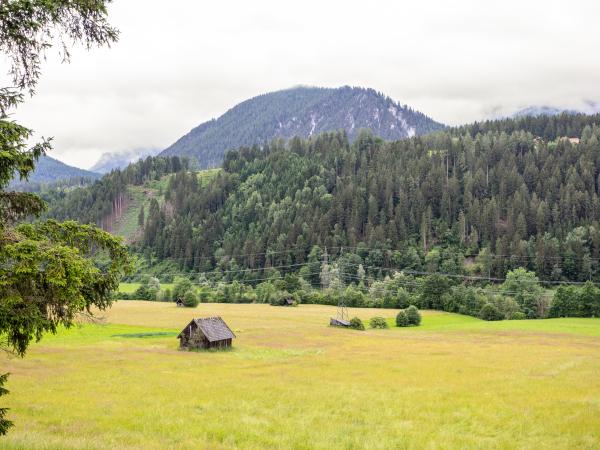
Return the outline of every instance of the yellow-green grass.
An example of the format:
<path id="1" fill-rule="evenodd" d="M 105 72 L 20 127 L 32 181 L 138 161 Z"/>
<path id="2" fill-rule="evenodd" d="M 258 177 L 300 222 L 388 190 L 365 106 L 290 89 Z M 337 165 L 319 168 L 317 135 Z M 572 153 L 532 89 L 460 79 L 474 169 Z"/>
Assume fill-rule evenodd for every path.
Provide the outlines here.
<path id="1" fill-rule="evenodd" d="M 600 447 L 600 319 L 564 319 L 537 321 L 483 322 L 475 318 L 424 310 L 422 327 L 358 331 L 327 327 L 329 317 L 337 311 L 331 306 L 307 305 L 291 308 L 256 305 L 202 304 L 196 309 L 178 308 L 172 303 L 122 301 L 103 314 L 105 324 L 85 325 L 49 336 L 32 346 L 25 359 L 0 359 L 3 370 L 12 372 L 8 387 L 12 393 L 0 400 L 11 408 L 9 415 L 17 426 L 0 441 L 1 448 L 324 448 L 528 448 L 532 449 L 595 448 Z M 176 334 L 192 317 L 222 315 L 237 335 L 233 350 L 224 352 L 178 352 Z M 350 309 L 365 321 L 378 314 L 392 322 L 397 310 Z"/>
<path id="2" fill-rule="evenodd" d="M 141 283 L 138 283 L 133 282 L 129 283 L 120 283 L 119 287 L 118 292 L 129 294 L 131 294 L 135 292 L 141 285 Z M 171 291 L 174 287 L 176 283 L 161 283 L 161 290 L 171 289 Z"/>

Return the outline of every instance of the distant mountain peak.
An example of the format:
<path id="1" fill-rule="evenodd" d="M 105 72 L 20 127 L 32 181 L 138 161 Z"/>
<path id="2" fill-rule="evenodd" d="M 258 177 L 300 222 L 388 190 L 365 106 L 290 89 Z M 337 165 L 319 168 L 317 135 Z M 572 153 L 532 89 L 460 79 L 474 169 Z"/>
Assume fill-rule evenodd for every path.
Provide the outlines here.
<path id="1" fill-rule="evenodd" d="M 157 148 L 137 148 L 115 152 L 104 152 L 99 159 L 90 169 L 92 171 L 103 174 L 107 173 L 115 169 L 121 169 L 138 160 L 145 157 L 157 155 L 161 150 Z"/>
<path id="2" fill-rule="evenodd" d="M 221 116 L 199 125 L 160 154 L 166 156 L 190 156 L 197 159 L 201 167 L 214 167 L 220 164 L 227 150 L 263 143 L 275 138 L 309 137 L 323 132 L 344 129 L 352 141 L 363 127 L 369 129 L 376 135 L 389 141 L 423 134 L 441 129 L 443 125 L 373 89 L 347 86 L 336 88 L 326 88 L 306 86 L 297 86 L 288 89 L 259 95 L 244 101 L 230 109 Z"/>
<path id="3" fill-rule="evenodd" d="M 544 105 L 534 105 L 522 108 L 511 114 L 507 117 L 516 118 L 530 116 L 552 116 L 559 115 L 563 113 L 572 114 L 595 114 L 600 112 L 600 105 L 594 101 L 586 100 L 579 108 L 566 108 Z"/>

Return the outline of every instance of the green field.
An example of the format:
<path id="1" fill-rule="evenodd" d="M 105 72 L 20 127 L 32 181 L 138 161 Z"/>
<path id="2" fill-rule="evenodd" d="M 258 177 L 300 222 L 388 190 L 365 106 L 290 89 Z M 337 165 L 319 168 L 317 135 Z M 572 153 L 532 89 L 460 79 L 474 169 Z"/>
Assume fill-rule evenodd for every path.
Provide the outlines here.
<path id="1" fill-rule="evenodd" d="M 178 308 L 171 303 L 122 301 L 101 316 L 104 321 L 59 332 L 32 346 L 25 359 L 1 357 L 2 369 L 12 373 L 8 386 L 12 394 L 2 398 L 16 427 L 0 441 L 0 448 L 40 449 L 91 448 L 456 448 L 519 448 L 542 449 L 600 448 L 600 319 L 564 319 L 529 321 L 483 322 L 475 318 L 425 310 L 420 328 L 356 331 L 327 327 L 328 320 L 336 308 L 314 305 L 285 308 L 262 305 L 203 304 L 195 309 Z M 178 352 L 176 334 L 192 317 L 218 315 L 225 319 L 237 335 L 232 351 L 212 352 Z M 351 309 L 351 314 L 366 320 L 378 314 L 393 319 L 395 310 Z"/>
<path id="2" fill-rule="evenodd" d="M 141 283 L 120 283 L 118 291 L 119 292 L 123 293 L 130 294 L 134 293 L 141 285 Z M 160 285 L 162 290 L 170 289 L 171 291 L 174 287 L 176 283 L 161 283 Z"/>

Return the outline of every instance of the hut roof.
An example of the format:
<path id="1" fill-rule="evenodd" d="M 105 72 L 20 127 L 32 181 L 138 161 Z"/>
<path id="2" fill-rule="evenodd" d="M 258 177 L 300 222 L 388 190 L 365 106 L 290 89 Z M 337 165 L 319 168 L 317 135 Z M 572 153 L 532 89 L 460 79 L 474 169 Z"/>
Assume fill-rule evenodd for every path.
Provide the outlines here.
<path id="1" fill-rule="evenodd" d="M 201 318 L 193 319 L 184 329 L 192 323 L 195 323 L 202 332 L 209 342 L 213 342 L 218 341 L 235 338 L 235 335 L 223 320 L 221 317 L 209 317 L 205 318 Z M 182 331 L 178 337 L 184 332 Z"/>

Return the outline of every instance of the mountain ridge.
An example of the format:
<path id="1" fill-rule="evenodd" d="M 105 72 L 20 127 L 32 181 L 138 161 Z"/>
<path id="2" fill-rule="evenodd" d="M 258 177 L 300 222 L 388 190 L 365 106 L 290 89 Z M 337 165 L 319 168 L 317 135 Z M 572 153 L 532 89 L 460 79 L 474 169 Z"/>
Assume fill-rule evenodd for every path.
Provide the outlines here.
<path id="1" fill-rule="evenodd" d="M 66 164 L 59 160 L 47 155 L 43 155 L 38 160 L 33 171 L 27 180 L 19 180 L 17 175 L 10 183 L 11 188 L 19 190 L 28 190 L 37 185 L 45 185 L 77 179 L 87 179 L 91 181 L 100 178 L 101 174 Z"/>
<path id="2" fill-rule="evenodd" d="M 161 152 L 160 156 L 184 156 L 196 158 L 203 169 L 218 166 L 222 161 L 226 151 L 244 146 L 259 145 L 274 138 L 288 139 L 297 136 L 307 138 L 323 132 L 345 130 L 350 140 L 354 140 L 361 129 L 366 128 L 385 140 L 395 140 L 439 130 L 445 127 L 424 114 L 404 105 L 373 89 L 345 86 L 338 88 L 327 88 L 299 86 L 288 89 L 262 94 L 239 103 L 219 117 L 200 124 Z"/>

